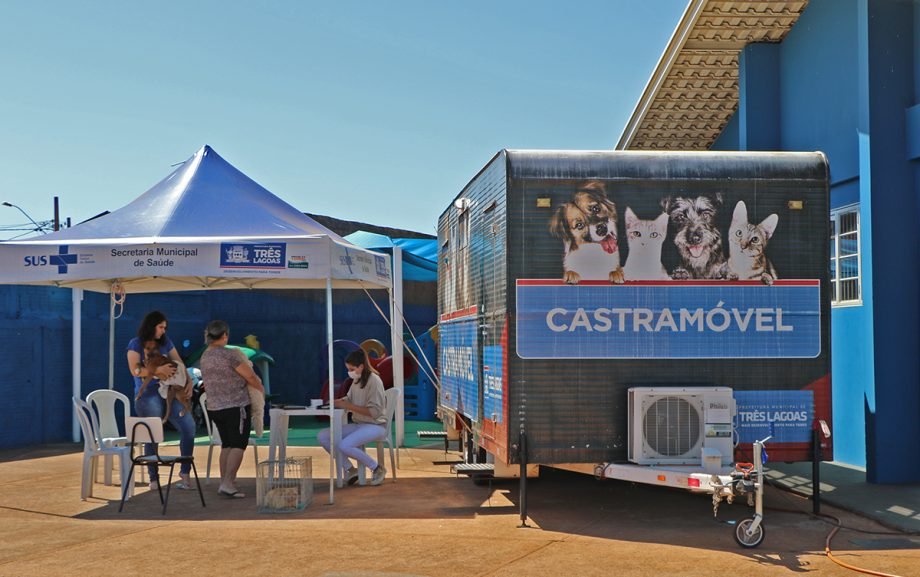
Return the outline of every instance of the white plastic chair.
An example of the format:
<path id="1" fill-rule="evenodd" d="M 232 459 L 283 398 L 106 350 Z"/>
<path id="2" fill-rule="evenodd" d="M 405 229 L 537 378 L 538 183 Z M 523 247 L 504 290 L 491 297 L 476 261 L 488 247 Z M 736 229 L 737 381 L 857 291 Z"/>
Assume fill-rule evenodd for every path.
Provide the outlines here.
<path id="1" fill-rule="evenodd" d="M 122 446 L 103 447 L 100 445 L 95 413 L 89 404 L 77 398 L 73 398 L 73 405 L 80 424 L 84 440 L 84 452 L 82 466 L 81 499 L 85 500 L 92 496 L 92 490 L 96 475 L 98 456 L 106 457 L 115 456 L 119 457 L 119 466 L 122 495 L 133 495 L 133 483 L 130 476 L 131 462 L 130 447 Z"/>
<path id="2" fill-rule="evenodd" d="M 203 412 L 204 418 L 209 439 L 209 446 L 206 470 L 206 484 L 210 483 L 210 473 L 213 451 L 215 446 L 220 447 L 222 443 L 217 427 L 212 422 L 207 410 L 207 394 L 202 392 L 199 398 L 199 403 Z M 250 436 L 249 441 L 249 445 L 253 447 L 254 459 L 256 471 L 258 471 L 258 446 L 255 439 Z"/>
<path id="3" fill-rule="evenodd" d="M 385 413 L 387 419 L 384 436 L 372 442 L 376 443 L 378 465 L 384 461 L 384 445 L 386 445 L 389 449 L 391 467 L 389 471 L 394 481 L 397 479 L 397 469 L 394 446 L 392 431 L 392 425 L 399 399 L 403 391 L 395 386 L 385 391 Z M 359 484 L 364 485 L 366 481 L 366 468 L 360 461 L 358 464 L 359 476 Z M 366 444 L 360 447 L 366 450 Z"/>
<path id="4" fill-rule="evenodd" d="M 121 434 L 118 425 L 120 416 L 120 421 L 123 425 L 130 414 L 130 401 L 127 396 L 117 391 L 108 389 L 99 389 L 91 392 L 86 396 L 86 401 L 95 411 L 98 416 L 98 436 L 101 447 L 108 448 L 127 444 L 127 437 Z M 104 458 L 104 480 L 106 485 L 111 485 L 112 455 L 107 453 Z M 119 401 L 122 405 L 120 415 L 117 407 Z"/>

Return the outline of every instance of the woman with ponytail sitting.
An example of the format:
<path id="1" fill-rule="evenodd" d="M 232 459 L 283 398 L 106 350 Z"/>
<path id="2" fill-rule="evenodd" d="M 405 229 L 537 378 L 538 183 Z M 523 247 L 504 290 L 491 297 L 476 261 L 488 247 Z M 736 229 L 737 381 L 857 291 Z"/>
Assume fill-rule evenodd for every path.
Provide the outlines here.
<path id="1" fill-rule="evenodd" d="M 360 447 L 384 436 L 386 428 L 385 398 L 383 384 L 377 372 L 369 363 L 364 350 L 358 349 L 348 354 L 344 362 L 353 383 L 345 397 L 334 400 L 333 406 L 352 413 L 352 423 L 342 425 L 342 438 L 335 448 L 335 458 L 339 467 L 344 470 L 347 482 L 350 486 L 358 480 L 358 470 L 350 463 L 352 458 L 360 462 L 373 472 L 369 484 L 374 486 L 382 484 L 387 470 Z M 331 429 L 324 429 L 318 433 L 318 442 L 330 453 Z"/>

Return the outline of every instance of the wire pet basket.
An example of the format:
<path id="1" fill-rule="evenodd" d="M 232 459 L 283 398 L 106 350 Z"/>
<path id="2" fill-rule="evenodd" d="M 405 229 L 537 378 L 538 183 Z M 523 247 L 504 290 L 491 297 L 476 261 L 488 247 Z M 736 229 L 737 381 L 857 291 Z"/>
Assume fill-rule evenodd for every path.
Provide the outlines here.
<path id="1" fill-rule="evenodd" d="M 312 458 L 308 457 L 287 458 L 283 461 L 264 461 L 258 464 L 257 473 L 257 505 L 259 512 L 270 513 L 296 512 L 305 509 L 313 500 Z"/>

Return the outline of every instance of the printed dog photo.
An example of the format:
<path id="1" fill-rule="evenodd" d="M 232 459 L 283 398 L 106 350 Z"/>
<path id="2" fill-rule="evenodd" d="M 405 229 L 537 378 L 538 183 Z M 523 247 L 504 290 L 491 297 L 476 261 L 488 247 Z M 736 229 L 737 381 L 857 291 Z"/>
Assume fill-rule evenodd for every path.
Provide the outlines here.
<path id="1" fill-rule="evenodd" d="M 617 218 L 616 205 L 607 197 L 604 182 L 593 180 L 578 186 L 570 201 L 563 204 L 557 208 L 550 222 L 550 233 L 563 241 L 563 280 L 569 284 L 576 284 L 583 280 L 602 280 L 619 284 L 624 282 L 617 241 Z"/>
<path id="2" fill-rule="evenodd" d="M 671 273 L 671 278 L 676 280 L 697 279 L 726 279 L 726 261 L 723 253 L 722 236 L 719 230 L 717 217 L 722 205 L 722 195 L 717 193 L 710 195 L 702 195 L 694 197 L 665 197 L 660 204 L 669 217 L 670 234 L 679 256 L 679 264 Z"/>

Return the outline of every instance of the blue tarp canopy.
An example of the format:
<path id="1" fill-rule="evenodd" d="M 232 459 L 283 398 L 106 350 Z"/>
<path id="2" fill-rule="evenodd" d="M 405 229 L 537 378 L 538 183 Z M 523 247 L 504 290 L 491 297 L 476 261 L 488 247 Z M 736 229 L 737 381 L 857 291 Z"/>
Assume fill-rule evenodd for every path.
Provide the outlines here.
<path id="1" fill-rule="evenodd" d="M 437 282 L 437 239 L 393 238 L 381 234 L 364 231 L 358 231 L 345 237 L 346 240 L 360 247 L 391 254 L 394 246 L 402 248 L 403 264 L 403 280 L 430 282 Z"/>

